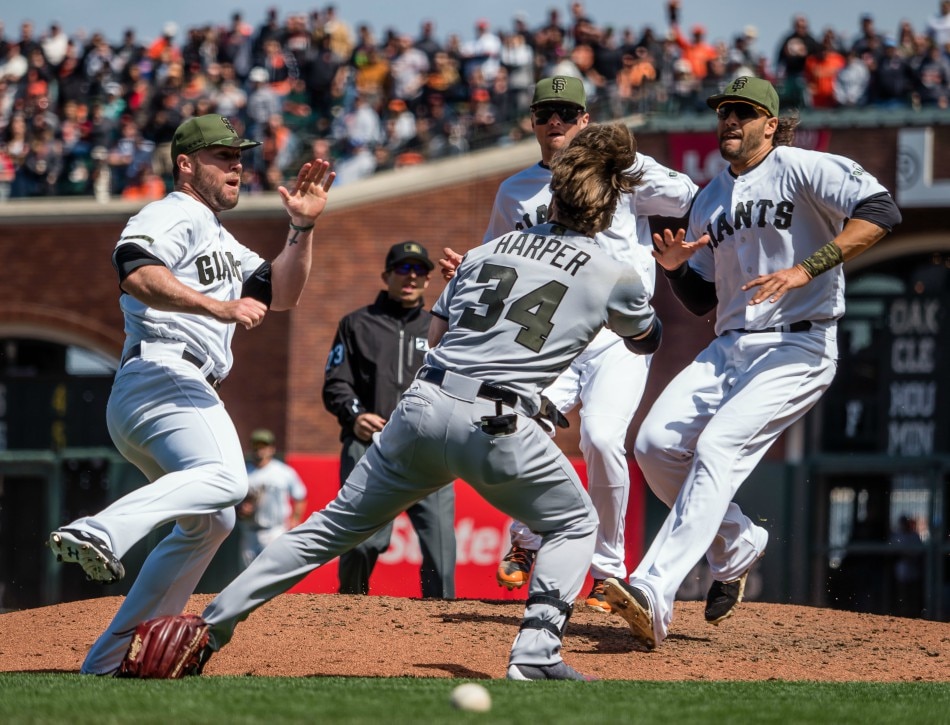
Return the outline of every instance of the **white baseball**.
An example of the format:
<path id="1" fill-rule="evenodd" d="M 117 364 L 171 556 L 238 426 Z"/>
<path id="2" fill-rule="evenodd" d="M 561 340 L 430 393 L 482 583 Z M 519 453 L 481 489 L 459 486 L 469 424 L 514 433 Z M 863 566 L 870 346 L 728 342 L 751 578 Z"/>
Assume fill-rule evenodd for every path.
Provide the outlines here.
<path id="1" fill-rule="evenodd" d="M 488 691 L 481 685 L 474 683 L 465 683 L 454 688 L 451 694 L 451 702 L 454 707 L 461 710 L 477 712 L 488 712 L 491 708 L 491 697 Z"/>

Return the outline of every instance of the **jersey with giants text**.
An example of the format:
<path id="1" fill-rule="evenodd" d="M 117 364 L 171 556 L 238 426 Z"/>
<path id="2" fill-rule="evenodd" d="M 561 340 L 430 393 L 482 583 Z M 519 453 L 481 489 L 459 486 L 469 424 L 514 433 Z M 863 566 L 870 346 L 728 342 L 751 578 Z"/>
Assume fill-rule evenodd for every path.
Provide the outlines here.
<path id="1" fill-rule="evenodd" d="M 129 220 L 116 246 L 133 243 L 161 261 L 181 283 L 214 299 L 228 301 L 239 299 L 244 281 L 252 275 L 264 261 L 258 254 L 240 244 L 225 228 L 210 209 L 184 193 L 172 192 L 163 199 L 149 204 Z M 156 310 L 128 294 L 121 294 L 120 304 L 125 320 L 126 348 L 142 340 L 156 338 L 184 342 L 193 353 L 213 359 L 215 377 L 225 377 L 232 364 L 231 342 L 235 327 L 234 323 L 222 323 L 209 316 Z"/>

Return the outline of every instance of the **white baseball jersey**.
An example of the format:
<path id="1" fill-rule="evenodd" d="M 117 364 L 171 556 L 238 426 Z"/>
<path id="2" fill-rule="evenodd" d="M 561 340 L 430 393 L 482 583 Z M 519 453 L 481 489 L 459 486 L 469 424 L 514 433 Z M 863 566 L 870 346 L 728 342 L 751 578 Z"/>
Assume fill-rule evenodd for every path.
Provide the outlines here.
<path id="1" fill-rule="evenodd" d="M 652 238 L 648 220 L 649 216 L 681 217 L 685 215 L 697 190 L 696 185 L 688 177 L 661 165 L 652 157 L 637 153 L 631 171 L 643 171 L 642 183 L 633 194 L 626 194 L 621 197 L 609 228 L 595 236 L 595 240 L 612 258 L 635 267 L 640 273 L 648 293 L 652 296 L 655 286 L 655 263 L 652 257 Z M 551 170 L 539 163 L 506 179 L 499 187 L 483 242 L 494 239 L 513 229 L 522 229 L 546 222 L 551 200 L 550 182 Z"/>
<path id="2" fill-rule="evenodd" d="M 617 263 L 589 238 L 549 222 L 523 231 L 512 231 L 469 252 L 431 311 L 449 322 L 449 329 L 438 346 L 426 353 L 425 363 L 505 387 L 536 404 L 542 389 L 552 383 L 605 324 L 621 336 L 638 336 L 650 328 L 655 317 L 645 285 L 635 268 Z M 519 260 L 517 271 L 510 260 Z"/>
<path id="3" fill-rule="evenodd" d="M 777 302 L 749 306 L 748 302 L 759 289 L 741 290 L 742 285 L 758 276 L 794 266 L 836 237 L 860 201 L 888 191 L 873 177 L 852 160 L 836 155 L 783 146 L 775 148 L 758 166 L 737 177 L 727 167 L 699 193 L 690 214 L 688 239 L 695 240 L 708 232 L 711 244 L 695 253 L 688 263 L 707 281 L 715 281 L 718 298 L 716 334 L 731 330 L 768 328 L 801 321 L 828 321 L 840 318 L 844 311 L 844 273 L 841 265 L 816 277 L 806 286 L 788 291 Z"/>
<path id="4" fill-rule="evenodd" d="M 259 468 L 253 465 L 248 466 L 248 478 L 249 492 L 258 496 L 253 520 L 255 525 L 262 528 L 284 527 L 292 511 L 290 500 L 301 501 L 307 498 L 307 490 L 295 469 L 280 460 L 272 459 L 264 466 Z"/>
<path id="5" fill-rule="evenodd" d="M 180 282 L 212 298 L 223 301 L 240 299 L 243 283 L 266 261 L 255 252 L 242 245 L 228 232 L 210 209 L 188 195 L 173 191 L 161 200 L 150 203 L 129 220 L 116 246 L 134 243 L 161 261 Z M 126 349 L 140 341 L 157 338 L 184 342 L 189 350 L 203 358 L 209 358 L 215 363 L 211 373 L 218 378 L 226 377 L 233 360 L 230 348 L 235 328 L 234 323 L 222 323 L 209 316 L 156 310 L 126 293 L 120 296 L 120 306 L 125 318 Z"/>

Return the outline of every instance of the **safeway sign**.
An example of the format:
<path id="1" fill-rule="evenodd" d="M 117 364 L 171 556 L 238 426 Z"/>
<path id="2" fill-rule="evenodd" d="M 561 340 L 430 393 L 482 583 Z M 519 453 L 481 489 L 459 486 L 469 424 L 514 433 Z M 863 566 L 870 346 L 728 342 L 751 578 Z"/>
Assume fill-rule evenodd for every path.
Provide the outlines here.
<path id="1" fill-rule="evenodd" d="M 466 483 L 460 480 L 455 482 L 456 498 L 456 594 L 458 598 L 493 599 L 525 599 L 527 592 L 522 589 L 511 592 L 495 583 L 495 572 L 499 561 L 509 548 L 508 528 L 511 520 L 486 502 Z M 371 594 L 392 596 L 421 597 L 419 574 L 421 555 L 418 539 L 407 516 L 402 514 L 395 520 L 389 549 L 379 558 L 370 582 Z M 338 493 L 339 461 L 335 458 L 298 455 L 288 455 L 286 461 L 298 471 L 308 488 L 308 514 L 321 509 Z M 635 465 L 631 464 L 631 491 L 627 517 L 627 565 L 632 568 L 640 558 L 643 533 L 643 484 Z M 335 560 L 312 573 L 293 588 L 290 592 L 331 593 L 338 590 L 337 561 Z M 573 460 L 574 465 L 582 479 L 586 483 L 586 469 L 582 460 Z"/>

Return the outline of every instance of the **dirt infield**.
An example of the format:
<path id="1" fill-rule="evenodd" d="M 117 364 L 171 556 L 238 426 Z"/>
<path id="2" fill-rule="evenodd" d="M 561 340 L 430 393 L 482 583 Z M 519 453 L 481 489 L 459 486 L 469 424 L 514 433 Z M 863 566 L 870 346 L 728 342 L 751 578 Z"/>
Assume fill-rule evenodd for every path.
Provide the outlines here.
<path id="1" fill-rule="evenodd" d="M 577 607 L 564 646 L 564 659 L 583 672 L 605 679 L 656 680 L 950 681 L 950 624 L 788 605 L 744 603 L 734 617 L 715 628 L 703 622 L 701 602 L 678 602 L 671 634 L 658 650 L 648 653 L 633 651 L 624 620 Z M 495 678 L 504 677 L 508 651 L 521 619 L 523 604 L 509 601 L 462 600 L 450 602 L 370 596 L 292 594 L 275 598 L 238 627 L 233 643 L 214 656 L 205 670 L 206 675 L 385 676 Z M 0 615 L 0 671 L 78 671 L 85 652 L 121 602 L 120 597 L 106 597 Z M 211 596 L 196 594 L 187 610 L 199 613 Z"/>

